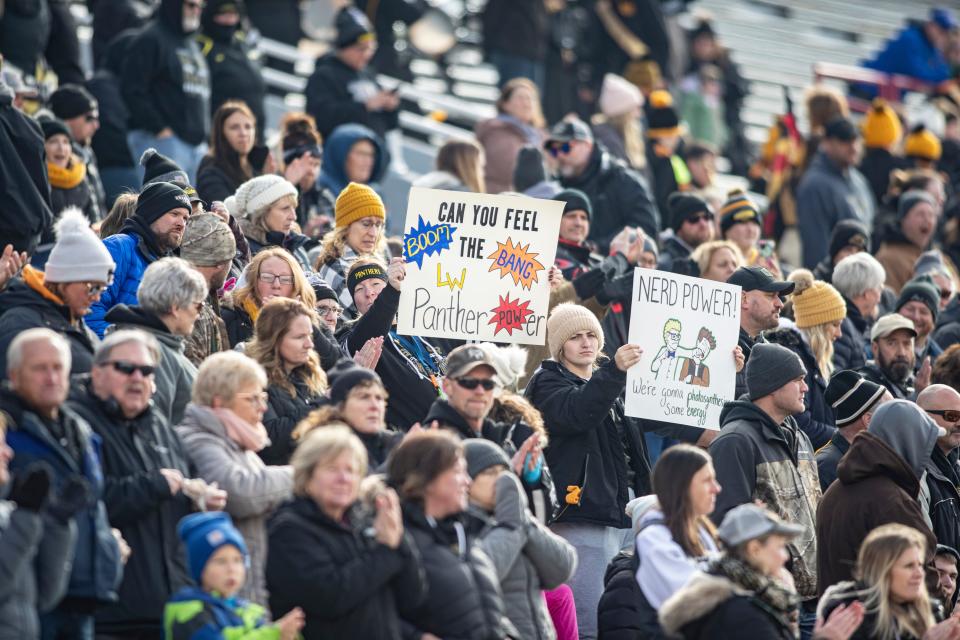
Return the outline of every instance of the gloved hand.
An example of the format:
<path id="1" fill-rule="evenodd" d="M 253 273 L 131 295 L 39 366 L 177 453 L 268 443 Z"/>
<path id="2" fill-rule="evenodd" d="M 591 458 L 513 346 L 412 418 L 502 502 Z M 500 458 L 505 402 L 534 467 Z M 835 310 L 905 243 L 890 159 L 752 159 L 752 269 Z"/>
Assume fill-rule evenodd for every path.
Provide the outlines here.
<path id="1" fill-rule="evenodd" d="M 37 462 L 30 465 L 15 476 L 8 496 L 9 500 L 17 504 L 18 508 L 38 512 L 44 507 L 49 496 L 52 474 L 49 465 L 43 462 Z"/>
<path id="2" fill-rule="evenodd" d="M 575 277 L 572 281 L 577 297 L 582 300 L 587 300 L 593 297 L 602 289 L 605 279 L 604 273 L 598 269 L 594 269 L 585 272 Z"/>
<path id="3" fill-rule="evenodd" d="M 79 512 L 88 506 L 92 493 L 89 483 L 82 477 L 78 475 L 72 475 L 67 481 L 58 495 L 51 502 L 48 511 L 54 518 L 65 524 Z"/>

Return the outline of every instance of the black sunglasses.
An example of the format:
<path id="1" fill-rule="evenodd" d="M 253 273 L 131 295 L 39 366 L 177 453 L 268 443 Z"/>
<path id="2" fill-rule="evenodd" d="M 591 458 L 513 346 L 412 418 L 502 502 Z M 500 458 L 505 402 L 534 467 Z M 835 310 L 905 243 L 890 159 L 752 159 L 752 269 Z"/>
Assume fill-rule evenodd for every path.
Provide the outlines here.
<path id="1" fill-rule="evenodd" d="M 714 220 L 714 215 L 710 213 L 702 213 L 686 218 L 686 222 L 688 222 L 691 224 L 695 224 L 703 220 L 710 221 Z"/>
<path id="2" fill-rule="evenodd" d="M 930 414 L 942 416 L 946 422 L 952 423 L 956 423 L 960 422 L 960 410 L 933 410 L 927 409 L 926 412 Z"/>
<path id="3" fill-rule="evenodd" d="M 468 390 L 475 390 L 479 385 L 486 391 L 492 391 L 496 386 L 496 382 L 492 379 L 483 379 L 462 377 L 455 379 L 458 385 Z"/>
<path id="4" fill-rule="evenodd" d="M 568 142 L 557 145 L 551 145 L 548 147 L 548 151 L 553 157 L 557 157 L 561 153 L 565 154 L 569 153 L 571 149 L 571 144 Z"/>
<path id="5" fill-rule="evenodd" d="M 110 361 L 103 363 L 103 366 L 111 365 L 116 371 L 128 376 L 132 375 L 135 371 L 139 371 L 145 378 L 151 375 L 156 371 L 156 366 L 146 365 L 139 365 L 125 361 Z"/>

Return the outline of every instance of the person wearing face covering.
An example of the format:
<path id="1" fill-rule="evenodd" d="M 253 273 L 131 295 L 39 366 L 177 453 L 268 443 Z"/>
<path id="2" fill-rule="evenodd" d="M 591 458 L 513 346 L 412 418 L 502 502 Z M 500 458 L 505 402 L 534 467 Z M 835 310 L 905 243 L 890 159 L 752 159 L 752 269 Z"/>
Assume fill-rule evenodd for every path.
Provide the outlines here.
<path id="1" fill-rule="evenodd" d="M 211 108 L 210 73 L 202 52 L 193 35 L 199 29 L 202 4 L 199 0 L 162 0 L 154 18 L 130 43 L 121 76 L 121 89 L 130 114 L 127 143 L 134 158 L 140 157 L 147 148 L 155 148 L 185 170 L 191 181 L 195 181 L 198 165 L 204 153 L 211 123 Z"/>

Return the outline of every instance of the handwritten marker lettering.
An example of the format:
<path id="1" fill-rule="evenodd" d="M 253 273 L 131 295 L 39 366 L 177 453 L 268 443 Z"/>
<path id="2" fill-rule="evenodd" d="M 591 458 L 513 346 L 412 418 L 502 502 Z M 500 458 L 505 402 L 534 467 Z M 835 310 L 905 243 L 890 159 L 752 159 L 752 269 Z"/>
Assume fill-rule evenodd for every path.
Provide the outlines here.
<path id="1" fill-rule="evenodd" d="M 490 311 L 495 315 L 487 324 L 496 324 L 494 333 L 495 337 L 502 330 L 506 331 L 508 335 L 512 335 L 513 331 L 521 329 L 529 316 L 534 312 L 528 308 L 531 302 L 527 301 L 520 303 L 519 297 L 518 299 L 511 301 L 508 294 L 505 296 L 499 296 L 499 305 Z"/>
<path id="2" fill-rule="evenodd" d="M 442 280 L 441 267 L 441 263 L 437 263 L 437 288 L 448 286 L 452 292 L 456 287 L 462 290 L 466 279 L 467 269 L 463 268 L 459 279 L 451 276 L 449 272 L 446 272 L 446 278 Z"/>
<path id="3" fill-rule="evenodd" d="M 419 268 L 423 267 L 423 257 L 435 254 L 439 255 L 444 249 L 449 249 L 456 228 L 446 223 L 435 225 L 424 221 L 422 216 L 418 216 L 418 223 L 416 227 L 412 227 L 404 236 L 403 245 L 403 253 L 407 261 L 417 264 Z"/>
<path id="4" fill-rule="evenodd" d="M 497 249 L 486 258 L 493 260 L 488 272 L 500 271 L 500 277 L 512 276 L 514 282 L 529 290 L 534 282 L 539 282 L 538 273 L 545 268 L 536 258 L 539 254 L 534 252 L 528 253 L 529 245 L 521 246 L 518 242 L 515 246 L 509 237 L 505 243 L 497 242 Z"/>

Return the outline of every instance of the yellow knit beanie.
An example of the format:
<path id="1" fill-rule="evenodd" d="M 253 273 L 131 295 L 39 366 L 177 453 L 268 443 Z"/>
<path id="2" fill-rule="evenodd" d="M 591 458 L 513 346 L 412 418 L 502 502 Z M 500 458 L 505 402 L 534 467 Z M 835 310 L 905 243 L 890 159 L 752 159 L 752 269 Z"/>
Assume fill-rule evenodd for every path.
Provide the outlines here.
<path id="1" fill-rule="evenodd" d="M 547 321 L 547 340 L 550 351 L 550 356 L 559 361 L 559 356 L 566 341 L 581 331 L 592 331 L 597 337 L 599 341 L 599 351 L 604 348 L 604 339 L 602 327 L 594 314 L 585 307 L 572 303 L 563 303 L 554 308 Z"/>
<path id="2" fill-rule="evenodd" d="M 889 148 L 898 143 L 902 136 L 902 127 L 898 115 L 883 99 L 878 98 L 873 101 L 872 107 L 863 119 L 861 127 L 865 146 L 871 148 Z"/>
<path id="3" fill-rule="evenodd" d="M 815 280 L 811 272 L 803 269 L 798 269 L 791 273 L 789 280 L 795 282 L 796 287 L 791 298 L 797 327 L 802 329 L 816 326 L 844 319 L 846 315 L 846 303 L 838 291 L 828 283 Z"/>
<path id="4" fill-rule="evenodd" d="M 941 143 L 938 137 L 921 124 L 915 127 L 905 139 L 904 152 L 907 157 L 919 158 L 931 161 L 939 161 L 942 151 Z"/>
<path id="5" fill-rule="evenodd" d="M 366 185 L 350 182 L 337 197 L 335 205 L 335 223 L 338 228 L 348 226 L 354 222 L 366 217 L 377 217 L 385 221 L 385 206 L 380 196 L 370 187 Z"/>

